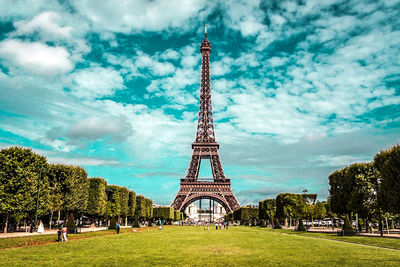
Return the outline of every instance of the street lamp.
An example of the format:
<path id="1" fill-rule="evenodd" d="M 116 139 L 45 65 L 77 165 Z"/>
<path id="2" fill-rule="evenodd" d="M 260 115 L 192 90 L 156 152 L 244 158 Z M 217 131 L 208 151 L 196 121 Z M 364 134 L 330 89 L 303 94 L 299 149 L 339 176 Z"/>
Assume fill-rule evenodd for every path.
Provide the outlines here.
<path id="1" fill-rule="evenodd" d="M 378 217 L 379 222 L 379 226 L 380 236 L 383 237 L 383 228 L 381 218 L 380 202 L 379 199 L 379 188 L 378 190 L 379 183 L 378 178 L 376 178 L 375 183 L 376 192 L 377 198 Z"/>
<path id="2" fill-rule="evenodd" d="M 38 166 L 39 172 L 39 178 L 37 188 L 37 195 L 35 211 L 35 218 L 34 223 L 32 229 L 31 227 L 31 233 L 34 227 L 35 228 L 36 228 L 37 222 L 37 215 L 39 204 L 40 189 L 40 185 L 42 177 L 42 173 L 45 168 L 40 166 Z"/>

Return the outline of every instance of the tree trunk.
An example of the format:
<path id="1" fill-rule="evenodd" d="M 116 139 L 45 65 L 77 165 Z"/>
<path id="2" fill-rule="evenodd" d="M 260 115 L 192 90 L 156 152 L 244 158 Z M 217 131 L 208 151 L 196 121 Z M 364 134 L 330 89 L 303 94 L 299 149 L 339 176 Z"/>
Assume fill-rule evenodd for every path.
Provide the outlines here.
<path id="1" fill-rule="evenodd" d="M 366 231 L 367 234 L 368 232 L 369 224 L 368 217 L 365 219 Z"/>
<path id="2" fill-rule="evenodd" d="M 288 224 L 288 221 L 286 217 L 285 216 L 284 224 L 285 228 Z"/>
<path id="3" fill-rule="evenodd" d="M 393 232 L 395 230 L 394 221 L 392 218 L 392 226 Z"/>
<path id="4" fill-rule="evenodd" d="M 60 219 L 61 213 L 59 209 L 58 212 L 57 225 L 61 224 L 60 223 Z"/>
<path id="5" fill-rule="evenodd" d="M 49 230 L 51 230 L 52 225 L 53 211 L 50 211 L 50 215 L 49 226 Z"/>
<path id="6" fill-rule="evenodd" d="M 385 218 L 387 230 L 387 234 L 389 234 L 389 229 L 388 220 L 386 216 Z"/>
<path id="7" fill-rule="evenodd" d="M 5 222 L 4 233 L 5 234 L 7 234 L 8 227 L 8 223 L 9 215 L 7 212 Z"/>
<path id="8" fill-rule="evenodd" d="M 127 226 L 128 222 L 128 218 L 126 216 L 125 218 L 125 226 Z"/>
<path id="9" fill-rule="evenodd" d="M 92 215 L 91 220 L 91 227 L 90 225 L 91 228 L 95 228 L 95 219 L 94 215 Z"/>

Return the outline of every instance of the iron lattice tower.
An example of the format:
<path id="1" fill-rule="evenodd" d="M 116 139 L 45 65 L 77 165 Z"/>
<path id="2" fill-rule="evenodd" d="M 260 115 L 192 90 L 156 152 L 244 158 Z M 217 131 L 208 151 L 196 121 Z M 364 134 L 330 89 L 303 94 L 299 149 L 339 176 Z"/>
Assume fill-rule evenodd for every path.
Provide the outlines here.
<path id="1" fill-rule="evenodd" d="M 207 38 L 207 26 L 205 26 L 205 37 L 201 44 L 200 50 L 202 57 L 201 80 L 199 103 L 198 121 L 195 141 L 192 145 L 192 154 L 188 169 L 185 178 L 181 179 L 180 188 L 176 196 L 171 205 L 174 209 L 184 211 L 187 206 L 196 200 L 205 199 L 211 199 L 217 201 L 225 208 L 226 212 L 232 212 L 240 207 L 239 203 L 231 190 L 231 185 L 230 180 L 225 176 L 218 152 L 220 146 L 216 141 L 214 127 L 211 98 L 210 69 L 209 56 L 211 52 L 211 45 Z M 211 167 L 213 179 L 207 179 L 199 178 L 200 163 L 202 159 L 210 159 Z"/>

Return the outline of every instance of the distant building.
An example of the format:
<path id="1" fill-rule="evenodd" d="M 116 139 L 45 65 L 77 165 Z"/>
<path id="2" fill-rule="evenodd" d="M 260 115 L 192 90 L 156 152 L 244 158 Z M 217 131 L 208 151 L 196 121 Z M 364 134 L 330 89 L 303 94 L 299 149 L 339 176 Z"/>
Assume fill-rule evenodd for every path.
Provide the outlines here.
<path id="1" fill-rule="evenodd" d="M 189 221 L 197 222 L 198 221 L 210 221 L 210 217 L 212 221 L 219 221 L 223 220 L 223 219 L 226 214 L 226 212 L 222 205 L 218 203 L 213 207 L 213 213 L 211 213 L 211 217 L 210 214 L 209 209 L 205 210 L 201 210 L 193 203 L 192 203 L 185 209 L 185 213 L 187 216 Z"/>

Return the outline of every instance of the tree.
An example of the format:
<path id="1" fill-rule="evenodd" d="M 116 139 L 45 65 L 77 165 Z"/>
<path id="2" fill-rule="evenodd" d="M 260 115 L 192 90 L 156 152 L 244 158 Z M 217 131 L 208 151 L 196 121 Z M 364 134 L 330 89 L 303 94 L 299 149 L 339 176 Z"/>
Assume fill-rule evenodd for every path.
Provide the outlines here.
<path id="1" fill-rule="evenodd" d="M 135 220 L 143 219 L 146 218 L 147 212 L 146 213 L 146 208 L 145 197 L 141 195 L 137 195 L 136 198 L 135 218 Z"/>
<path id="2" fill-rule="evenodd" d="M 135 214 L 136 202 L 136 193 L 133 191 L 129 191 L 128 209 L 128 217 L 132 220 Z"/>
<path id="3" fill-rule="evenodd" d="M 121 213 L 120 194 L 120 187 L 116 185 L 107 185 L 106 190 L 107 197 L 106 214 L 108 217 L 113 218 L 119 217 Z"/>
<path id="4" fill-rule="evenodd" d="M 333 172 L 329 177 L 329 182 L 331 186 L 330 191 L 330 203 L 332 211 L 341 214 L 346 214 L 351 218 L 351 212 L 359 214 L 361 218 L 365 218 L 367 220 L 376 204 L 376 200 L 375 186 L 377 179 L 376 172 L 372 163 L 355 163 L 341 170 Z"/>
<path id="5" fill-rule="evenodd" d="M 251 221 L 255 219 L 256 221 L 258 218 L 258 208 L 252 207 L 240 207 L 240 208 L 234 211 L 234 220 L 240 220 L 241 224 L 247 224 L 251 223 Z"/>
<path id="6" fill-rule="evenodd" d="M 276 201 L 276 217 L 280 219 L 285 219 L 285 224 L 286 226 L 286 221 L 289 217 L 290 218 L 298 219 L 302 217 L 304 213 L 305 202 L 303 197 L 302 196 L 298 194 L 286 193 L 282 193 L 277 196 Z"/>
<path id="7" fill-rule="evenodd" d="M 95 217 L 104 216 L 106 211 L 107 203 L 107 193 L 106 195 L 107 181 L 102 178 L 89 178 L 88 182 L 89 186 L 88 193 L 88 202 L 86 210 L 86 214 L 91 215 L 91 227 L 95 227 Z"/>
<path id="8" fill-rule="evenodd" d="M 272 224 L 273 222 L 274 216 L 275 218 L 276 203 L 275 199 L 265 199 L 267 200 L 260 201 L 259 204 L 259 218 L 262 219 L 266 220 L 270 223 Z"/>
<path id="9" fill-rule="evenodd" d="M 345 172 L 347 171 L 347 167 L 340 170 L 336 170 L 328 176 L 330 187 L 329 191 L 330 193 L 330 209 L 335 213 L 342 214 L 346 214 L 349 212 L 347 208 L 347 203 L 349 202 L 350 194 L 350 188 L 352 185 L 347 184 L 345 178 Z"/>
<path id="10" fill-rule="evenodd" d="M 153 217 L 156 219 L 169 220 L 173 220 L 175 216 L 174 211 L 175 210 L 171 207 L 155 207 L 153 210 Z"/>
<path id="11" fill-rule="evenodd" d="M 62 173 L 64 180 L 62 185 L 62 189 L 64 204 L 64 210 L 66 211 L 66 215 L 71 212 L 80 213 L 85 211 L 87 206 L 88 196 L 88 178 L 86 170 L 81 167 L 77 166 L 67 165 L 62 165 L 63 170 Z"/>
<path id="12" fill-rule="evenodd" d="M 325 202 L 321 202 L 317 201 L 315 205 L 314 212 L 314 217 L 317 219 L 321 220 L 325 218 L 327 214 L 326 208 L 325 206 Z"/>
<path id="13" fill-rule="evenodd" d="M 121 187 L 120 190 L 120 201 L 121 217 L 124 218 L 125 224 L 126 227 L 127 225 L 127 218 L 129 214 L 129 190 L 125 187 Z"/>
<path id="14" fill-rule="evenodd" d="M 146 219 L 151 219 L 153 215 L 153 203 L 151 199 L 145 198 L 146 214 Z"/>
<path id="15" fill-rule="evenodd" d="M 381 151 L 375 155 L 374 160 L 374 164 L 379 173 L 380 178 L 379 189 L 378 187 L 379 192 L 380 206 L 386 211 L 396 213 L 400 213 L 400 150 L 400 145 L 397 144 L 387 150 Z"/>
<path id="16" fill-rule="evenodd" d="M 27 215 L 31 218 L 34 216 L 36 209 L 36 204 L 39 203 L 37 213 L 40 217 L 48 212 L 49 190 L 49 185 L 48 178 L 46 174 L 47 164 L 46 158 L 35 153 L 30 149 L 18 147 L 11 147 L 0 150 L 0 213 L 5 215 L 5 224 L 4 233 L 7 233 L 8 221 L 10 215 L 17 213 L 23 213 Z"/>
<path id="17" fill-rule="evenodd" d="M 63 169 L 63 165 L 59 164 L 48 164 L 48 171 L 47 171 L 49 179 L 49 187 L 50 191 L 49 208 L 50 214 L 49 225 L 49 229 L 51 229 L 53 214 L 56 210 L 58 213 L 57 220 L 57 224 L 59 224 L 60 218 L 60 214 L 64 204 L 62 190 L 62 185 L 64 181 L 61 176 L 60 173 Z"/>

